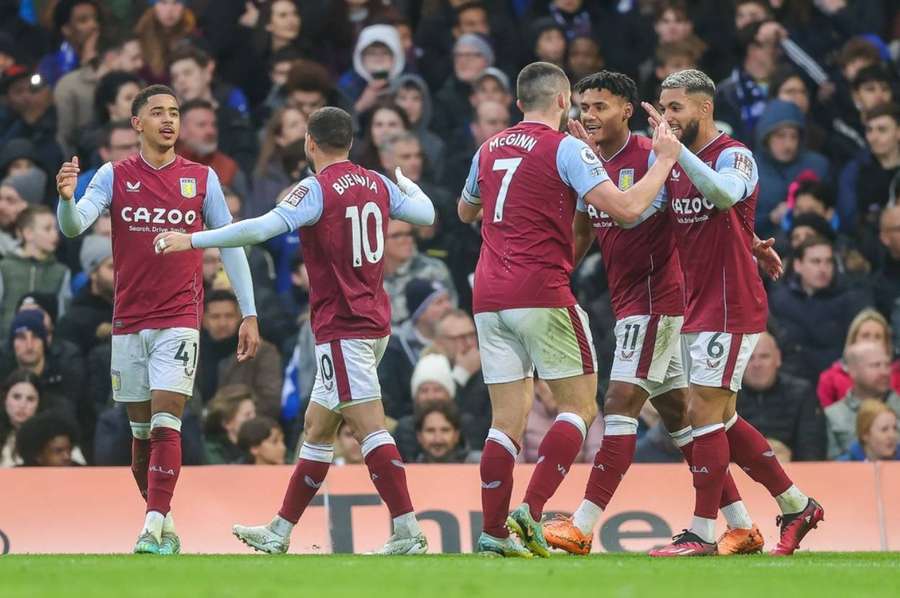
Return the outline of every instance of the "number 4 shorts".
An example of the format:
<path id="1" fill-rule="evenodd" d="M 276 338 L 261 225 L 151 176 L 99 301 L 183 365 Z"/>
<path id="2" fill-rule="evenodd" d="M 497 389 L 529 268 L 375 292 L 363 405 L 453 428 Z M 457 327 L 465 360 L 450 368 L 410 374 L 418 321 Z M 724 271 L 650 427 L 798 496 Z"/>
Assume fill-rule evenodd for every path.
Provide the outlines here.
<path id="1" fill-rule="evenodd" d="M 740 391 L 742 378 L 752 353 L 760 337 L 760 333 L 752 333 L 748 334 L 720 332 L 683 333 L 684 354 L 689 358 L 689 380 L 691 384 L 728 389 L 734 392 Z"/>
<path id="2" fill-rule="evenodd" d="M 160 390 L 178 393 L 189 397 L 193 395 L 194 380 L 196 372 L 199 346 L 199 335 L 197 329 L 180 327 L 165 329 L 148 329 L 135 333 L 111 336 L 111 372 L 113 397 L 116 402 L 138 402 L 149 401 L 151 390 Z"/>

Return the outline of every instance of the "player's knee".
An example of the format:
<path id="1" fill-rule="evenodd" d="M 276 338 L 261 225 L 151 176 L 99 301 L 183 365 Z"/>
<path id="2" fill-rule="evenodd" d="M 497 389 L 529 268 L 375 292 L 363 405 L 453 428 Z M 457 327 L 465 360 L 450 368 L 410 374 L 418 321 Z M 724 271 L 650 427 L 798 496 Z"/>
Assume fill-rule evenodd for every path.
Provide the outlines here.
<path id="1" fill-rule="evenodd" d="M 588 428 L 597 417 L 599 411 L 598 406 L 596 401 L 590 401 L 579 407 L 578 414 L 585 423 Z"/>
<path id="2" fill-rule="evenodd" d="M 309 461 L 315 461 L 325 463 L 332 463 L 334 455 L 334 447 L 332 443 L 326 442 L 321 443 L 306 439 L 301 445 L 299 453 L 299 458 Z"/>
<path id="3" fill-rule="evenodd" d="M 304 421 L 304 439 L 309 442 L 319 444 L 329 443 L 333 441 L 333 432 L 327 424 L 314 415 L 307 411 Z"/>
<path id="4" fill-rule="evenodd" d="M 150 423 L 150 431 L 162 428 L 170 429 L 180 433 L 182 424 L 181 419 L 170 413 L 164 412 L 158 412 L 152 415 Z"/>
<path id="5" fill-rule="evenodd" d="M 722 417 L 725 406 L 721 401 L 717 401 L 713 399 L 696 396 L 691 398 L 688 407 L 688 417 L 692 426 L 696 427 L 716 423 L 722 423 Z"/>
<path id="6" fill-rule="evenodd" d="M 141 422 L 129 421 L 130 426 L 133 438 L 140 440 L 146 440 L 150 438 L 151 425 L 150 422 Z"/>
<path id="7" fill-rule="evenodd" d="M 604 409 L 604 413 L 608 415 L 621 415 L 636 418 L 639 416 L 642 407 L 645 400 L 644 395 L 637 386 L 631 385 L 623 385 L 612 383 L 605 396 Z"/>
<path id="8" fill-rule="evenodd" d="M 667 394 L 652 400 L 652 404 L 659 414 L 662 421 L 667 430 L 673 431 L 682 429 L 690 424 L 687 401 L 685 397 L 674 397 Z"/>

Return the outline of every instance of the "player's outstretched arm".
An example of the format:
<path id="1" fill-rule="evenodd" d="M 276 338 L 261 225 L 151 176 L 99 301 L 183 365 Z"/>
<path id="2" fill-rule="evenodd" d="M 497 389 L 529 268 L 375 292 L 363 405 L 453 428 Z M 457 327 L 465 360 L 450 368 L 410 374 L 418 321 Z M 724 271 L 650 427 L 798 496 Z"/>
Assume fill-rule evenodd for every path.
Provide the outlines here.
<path id="1" fill-rule="evenodd" d="M 68 237 L 76 237 L 92 226 L 104 209 L 108 208 L 111 202 L 113 172 L 109 162 L 100 168 L 91 181 L 81 201 L 75 202 L 74 193 L 80 171 L 78 157 L 74 156 L 71 161 L 63 163 L 56 177 L 57 189 L 60 199 L 57 210 L 57 217 L 61 232 Z"/>
<path id="2" fill-rule="evenodd" d="M 215 247 L 239 247 L 258 244 L 280 234 L 288 232 L 289 228 L 285 220 L 277 213 L 271 211 L 262 216 L 255 218 L 234 223 L 220 228 L 190 234 L 175 232 L 168 232 L 157 235 L 154 240 L 154 245 L 157 253 L 165 254 L 197 249 Z"/>
<path id="3" fill-rule="evenodd" d="M 656 155 L 656 160 L 641 179 L 625 192 L 621 191 L 609 180 L 595 187 L 585 195 L 584 201 L 598 209 L 606 212 L 619 223 L 627 225 L 636 223 L 656 199 L 664 184 L 682 149 L 681 144 L 671 131 L 667 124 L 663 123 L 655 129 L 653 140 L 653 149 Z"/>
<path id="4" fill-rule="evenodd" d="M 482 204 L 480 196 L 480 191 L 478 183 L 479 170 L 480 148 L 473 157 L 468 175 L 457 204 L 457 212 L 460 219 L 464 223 L 469 224 L 474 222 L 481 218 L 482 210 Z"/>
<path id="5" fill-rule="evenodd" d="M 417 184 L 403 174 L 398 166 L 395 171 L 396 186 L 401 193 L 391 192 L 390 218 L 402 220 L 414 225 L 429 226 L 434 224 L 435 212 L 432 200 L 422 190 Z M 390 181 L 385 178 L 388 188 L 393 191 Z"/>

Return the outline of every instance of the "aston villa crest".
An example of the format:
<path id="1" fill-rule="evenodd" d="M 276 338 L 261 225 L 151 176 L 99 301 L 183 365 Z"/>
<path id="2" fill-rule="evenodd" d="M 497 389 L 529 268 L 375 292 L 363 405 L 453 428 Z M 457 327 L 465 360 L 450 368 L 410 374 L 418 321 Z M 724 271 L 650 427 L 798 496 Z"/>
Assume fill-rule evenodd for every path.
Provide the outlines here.
<path id="1" fill-rule="evenodd" d="M 195 178 L 180 178 L 180 187 L 181 195 L 185 198 L 190 199 L 196 197 L 197 193 L 197 187 Z"/>

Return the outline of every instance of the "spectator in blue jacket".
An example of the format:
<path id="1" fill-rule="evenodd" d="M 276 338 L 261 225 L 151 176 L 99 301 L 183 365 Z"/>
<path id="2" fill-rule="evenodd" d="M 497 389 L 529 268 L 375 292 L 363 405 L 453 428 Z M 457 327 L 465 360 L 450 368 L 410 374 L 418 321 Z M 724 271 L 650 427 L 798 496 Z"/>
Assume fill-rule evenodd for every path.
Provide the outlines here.
<path id="1" fill-rule="evenodd" d="M 756 215 L 756 233 L 764 238 L 774 235 L 789 209 L 788 200 L 789 186 L 802 174 L 808 177 L 810 172 L 819 180 L 823 180 L 828 176 L 829 166 L 828 160 L 821 154 L 804 148 L 805 119 L 802 110 L 792 102 L 775 99 L 769 102 L 756 125 L 756 157 L 760 176 L 759 194 Z"/>
<path id="2" fill-rule="evenodd" d="M 843 461 L 865 461 L 900 460 L 900 447 L 897 423 L 897 416 L 894 412 L 886 403 L 873 399 L 868 399 L 861 402 L 858 409 L 856 422 L 857 440 L 852 444 L 847 452 L 836 459 Z"/>

